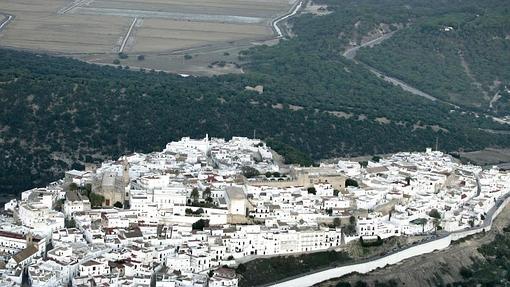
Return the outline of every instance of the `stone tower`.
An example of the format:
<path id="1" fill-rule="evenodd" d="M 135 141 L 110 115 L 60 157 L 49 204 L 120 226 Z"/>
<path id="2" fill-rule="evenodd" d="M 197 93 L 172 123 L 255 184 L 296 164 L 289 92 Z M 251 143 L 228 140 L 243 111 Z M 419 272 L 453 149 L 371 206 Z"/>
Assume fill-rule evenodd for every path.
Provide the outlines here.
<path id="1" fill-rule="evenodd" d="M 127 199 L 126 196 L 126 195 L 129 190 L 130 179 L 129 172 L 129 168 L 130 166 L 128 161 L 126 157 L 124 157 L 122 161 L 122 165 L 123 169 L 122 174 L 122 185 L 121 189 L 122 195 L 122 203 L 125 207 Z"/>

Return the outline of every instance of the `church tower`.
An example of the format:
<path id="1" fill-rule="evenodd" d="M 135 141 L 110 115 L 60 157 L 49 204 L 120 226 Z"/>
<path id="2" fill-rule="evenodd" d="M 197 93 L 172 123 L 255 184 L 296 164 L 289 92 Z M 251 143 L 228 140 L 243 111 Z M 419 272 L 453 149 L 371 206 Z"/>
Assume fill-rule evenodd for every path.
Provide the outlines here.
<path id="1" fill-rule="evenodd" d="M 122 186 L 121 190 L 122 194 L 122 202 L 123 206 L 125 206 L 127 198 L 127 194 L 129 189 L 130 180 L 129 171 L 129 163 L 126 157 L 124 157 L 122 161 L 122 165 L 123 169 L 122 174 Z"/>

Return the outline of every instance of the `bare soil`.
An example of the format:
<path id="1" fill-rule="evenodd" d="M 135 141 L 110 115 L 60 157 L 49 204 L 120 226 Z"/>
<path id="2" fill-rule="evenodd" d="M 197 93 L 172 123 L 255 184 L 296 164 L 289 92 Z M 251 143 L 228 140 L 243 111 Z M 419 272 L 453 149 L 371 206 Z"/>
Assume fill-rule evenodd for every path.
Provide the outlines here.
<path id="1" fill-rule="evenodd" d="M 16 19 L 0 32 L 0 46 L 45 52 L 68 56 L 95 63 L 111 64 L 116 57 L 122 42 L 135 17 L 139 19 L 126 42 L 124 50 L 130 57 L 121 64 L 187 74 L 208 75 L 243 72 L 235 67 L 208 67 L 212 62 L 219 61 L 236 62 L 240 50 L 274 38 L 270 24 L 272 19 L 288 11 L 291 6 L 288 0 L 146 0 L 40 0 L 36 1 L 24 0 L 1 0 L 1 12 L 14 15 Z M 136 62 L 136 56 L 143 53 L 147 59 L 142 63 Z M 182 61 L 183 54 L 195 54 L 192 60 Z"/>

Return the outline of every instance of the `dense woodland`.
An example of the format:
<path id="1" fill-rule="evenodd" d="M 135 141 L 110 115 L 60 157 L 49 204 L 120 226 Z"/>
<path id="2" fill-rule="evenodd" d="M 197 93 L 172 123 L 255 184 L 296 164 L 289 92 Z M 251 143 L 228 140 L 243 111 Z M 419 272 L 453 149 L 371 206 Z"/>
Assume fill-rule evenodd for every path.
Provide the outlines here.
<path id="1" fill-rule="evenodd" d="M 412 95 L 374 76 L 364 66 L 345 59 L 341 55 L 349 41 L 356 40 L 382 23 L 414 23 L 412 19 L 422 10 L 434 16 L 436 12 L 456 8 L 452 1 L 430 1 L 415 9 L 415 1 L 391 0 L 395 5 L 384 6 L 387 1 L 373 0 L 340 1 L 322 0 L 334 12 L 325 16 L 302 15 L 291 21 L 294 37 L 273 47 L 262 46 L 243 52 L 241 56 L 247 62 L 244 75 L 230 75 L 207 78 L 196 77 L 182 78 L 176 75 L 92 65 L 66 58 L 0 49 L 0 192 L 17 192 L 59 178 L 65 169 L 82 168 L 85 163 L 97 162 L 135 151 L 147 152 L 162 149 L 166 143 L 184 136 L 202 137 L 207 133 L 214 137 L 252 136 L 255 129 L 258 137 L 265 139 L 290 162 L 310 165 L 313 160 L 334 156 L 386 153 L 404 150 L 421 150 L 438 142 L 441 149 L 446 151 L 473 150 L 491 146 L 510 146 L 509 135 L 488 134 L 480 129 L 509 130 L 508 125 L 502 125 L 483 115 L 477 117 L 468 109 L 457 109 Z M 265 91 L 261 94 L 244 89 L 248 86 L 263 85 Z M 399 14 L 406 2 L 410 4 L 407 14 Z M 439 2 L 444 3 L 441 9 L 435 9 Z"/>
<path id="2" fill-rule="evenodd" d="M 436 3 L 441 12 L 433 10 L 433 14 L 424 9 L 415 9 L 415 15 L 408 21 L 404 22 L 408 27 L 397 32 L 393 37 L 374 47 L 362 49 L 358 55 L 362 61 L 390 75 L 403 80 L 439 98 L 465 107 L 476 108 L 482 111 L 487 110 L 494 113 L 504 115 L 510 114 L 510 60 L 510 2 L 501 0 L 479 1 L 426 1 L 431 4 Z M 389 11 L 388 15 L 394 12 L 394 21 L 401 21 L 401 11 Z M 494 102 L 490 110 L 489 103 L 497 93 L 501 98 Z M 421 3 L 410 3 L 410 8 Z M 395 1 L 379 1 L 384 3 Z"/>

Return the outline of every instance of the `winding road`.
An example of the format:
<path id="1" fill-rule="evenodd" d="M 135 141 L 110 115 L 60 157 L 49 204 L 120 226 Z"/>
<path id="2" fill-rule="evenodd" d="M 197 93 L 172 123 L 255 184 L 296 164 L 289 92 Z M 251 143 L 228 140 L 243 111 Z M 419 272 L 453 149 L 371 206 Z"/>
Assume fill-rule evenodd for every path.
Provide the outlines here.
<path id="1" fill-rule="evenodd" d="M 348 49 L 343 53 L 343 56 L 348 59 L 355 61 L 355 62 L 363 65 L 371 72 L 377 76 L 392 84 L 400 87 L 404 90 L 413 94 L 427 99 L 433 101 L 441 102 L 445 104 L 449 105 L 455 108 L 460 108 L 460 107 L 452 103 L 441 100 L 412 86 L 396 78 L 389 76 L 369 65 L 356 59 L 355 59 L 357 51 L 361 48 L 366 47 L 372 47 L 392 37 L 396 31 L 388 33 L 362 44 Z"/>
<path id="2" fill-rule="evenodd" d="M 277 38 L 282 38 L 286 35 L 284 35 L 284 30 L 282 30 L 279 26 L 281 22 L 297 14 L 298 12 L 301 8 L 304 2 L 304 0 L 303 0 L 296 2 L 292 7 L 289 12 L 273 20 L 271 24 L 273 30 L 277 36 Z"/>
<path id="3" fill-rule="evenodd" d="M 376 45 L 393 36 L 393 34 L 397 31 L 393 31 L 393 32 L 388 33 L 362 44 L 348 49 L 343 53 L 343 56 L 347 58 L 347 59 L 354 60 L 355 57 L 357 52 L 360 48 L 367 47 L 372 47 Z"/>
<path id="4" fill-rule="evenodd" d="M 478 114 L 468 110 L 466 110 L 455 104 L 438 98 L 431 95 L 408 84 L 401 80 L 387 75 L 373 67 L 357 59 L 355 59 L 357 51 L 361 48 L 366 47 L 372 47 L 392 37 L 398 30 L 383 35 L 360 45 L 347 49 L 343 54 L 344 57 L 366 67 L 370 72 L 388 82 L 400 87 L 404 90 L 418 96 L 422 97 L 431 101 L 438 102 L 448 105 L 458 110 L 462 110 L 473 113 L 476 117 Z M 491 118 L 496 122 L 501 124 L 505 124 L 510 125 L 509 119 L 499 118 L 489 114 L 482 113 L 481 115 L 484 115 Z M 488 133 L 497 134 L 509 134 L 510 132 L 506 130 L 502 131 L 489 130 L 485 129 L 480 129 Z"/>

